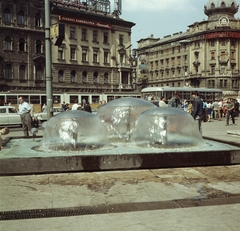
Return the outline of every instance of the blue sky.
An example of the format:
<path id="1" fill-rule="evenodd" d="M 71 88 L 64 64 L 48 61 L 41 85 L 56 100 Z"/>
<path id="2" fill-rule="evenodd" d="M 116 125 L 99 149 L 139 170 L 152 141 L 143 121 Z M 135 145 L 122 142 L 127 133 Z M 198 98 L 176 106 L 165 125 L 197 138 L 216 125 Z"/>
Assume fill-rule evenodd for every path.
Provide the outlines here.
<path id="1" fill-rule="evenodd" d="M 137 48 L 137 41 L 142 38 L 146 38 L 153 34 L 155 38 L 162 38 L 166 35 L 171 35 L 174 33 L 182 31 L 185 32 L 192 23 L 202 21 L 203 19 L 207 20 L 207 17 L 204 13 L 204 5 L 207 5 L 208 0 L 122 0 L 122 15 L 119 16 L 124 20 L 131 21 L 137 24 L 132 28 L 132 48 Z M 234 15 L 236 18 L 240 17 L 240 12 Z M 112 7 L 115 5 L 113 0 L 111 2 Z M 237 4 L 240 4 L 240 0 L 236 0 Z"/>

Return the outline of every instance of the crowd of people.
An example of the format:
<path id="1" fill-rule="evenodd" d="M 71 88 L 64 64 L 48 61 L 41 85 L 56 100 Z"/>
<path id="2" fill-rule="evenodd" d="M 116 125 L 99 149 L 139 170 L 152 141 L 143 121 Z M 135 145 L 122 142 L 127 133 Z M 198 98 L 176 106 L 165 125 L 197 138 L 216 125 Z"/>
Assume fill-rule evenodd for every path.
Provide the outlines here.
<path id="1" fill-rule="evenodd" d="M 226 123 L 228 127 L 230 118 L 231 118 L 233 126 L 235 123 L 235 117 L 239 117 L 239 103 L 237 99 L 229 98 L 225 100 L 221 99 L 221 100 L 216 99 L 214 102 L 208 101 L 200 98 L 198 92 L 192 92 L 192 100 L 181 99 L 178 93 L 176 92 L 173 97 L 166 100 L 163 95 L 158 102 L 157 97 L 148 95 L 147 100 L 149 100 L 159 107 L 172 107 L 180 109 L 185 111 L 193 116 L 197 123 L 200 131 L 201 131 L 201 122 L 210 122 L 213 120 L 221 120 L 225 119 Z"/>

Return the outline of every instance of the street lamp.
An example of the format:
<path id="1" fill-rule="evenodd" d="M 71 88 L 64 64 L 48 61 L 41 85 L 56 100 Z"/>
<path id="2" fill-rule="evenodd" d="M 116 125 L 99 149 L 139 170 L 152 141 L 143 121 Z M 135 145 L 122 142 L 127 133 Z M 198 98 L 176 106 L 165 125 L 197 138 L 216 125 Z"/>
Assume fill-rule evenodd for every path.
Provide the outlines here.
<path id="1" fill-rule="evenodd" d="M 46 87 L 47 105 L 47 119 L 49 120 L 53 115 L 53 103 L 52 84 L 52 74 L 51 67 L 52 63 L 51 56 L 51 50 L 50 31 L 50 2 L 49 0 L 45 0 L 45 47 L 46 65 Z"/>
<path id="2" fill-rule="evenodd" d="M 186 79 L 184 78 L 186 78 L 185 73 L 185 67 L 186 67 L 185 63 L 186 59 L 185 61 L 187 53 L 187 52 L 186 48 L 189 43 L 189 40 L 183 40 L 179 42 L 180 44 L 184 46 L 185 50 L 184 55 L 184 66 L 183 68 L 184 70 L 183 82 L 185 87 L 186 83 Z"/>
<path id="3" fill-rule="evenodd" d="M 133 74 L 133 78 L 134 90 L 138 89 L 137 88 L 137 74 L 136 70 L 137 66 L 137 53 L 138 55 L 137 51 L 138 53 L 137 49 L 132 49 L 131 65 L 132 66 Z"/>

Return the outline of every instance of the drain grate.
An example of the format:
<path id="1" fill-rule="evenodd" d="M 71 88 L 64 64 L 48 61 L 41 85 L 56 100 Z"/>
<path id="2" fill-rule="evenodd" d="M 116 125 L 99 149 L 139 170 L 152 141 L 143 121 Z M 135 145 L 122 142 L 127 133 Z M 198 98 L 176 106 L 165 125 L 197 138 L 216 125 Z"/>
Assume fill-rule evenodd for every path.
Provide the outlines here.
<path id="1" fill-rule="evenodd" d="M 171 209 L 192 207 L 207 206 L 219 205 L 230 204 L 235 204 L 240 203 L 240 195 L 231 195 L 227 197 L 210 198 L 206 199 L 184 199 L 180 200 L 166 201 L 130 203 L 112 204 L 93 206 L 86 206 L 66 208 L 44 209 L 25 210 L 13 211 L 0 212 L 0 220 L 7 220 L 30 219 L 43 218 L 58 217 L 62 217 L 77 216 L 98 214 L 119 213 L 128 212 L 145 211 L 167 209 Z"/>

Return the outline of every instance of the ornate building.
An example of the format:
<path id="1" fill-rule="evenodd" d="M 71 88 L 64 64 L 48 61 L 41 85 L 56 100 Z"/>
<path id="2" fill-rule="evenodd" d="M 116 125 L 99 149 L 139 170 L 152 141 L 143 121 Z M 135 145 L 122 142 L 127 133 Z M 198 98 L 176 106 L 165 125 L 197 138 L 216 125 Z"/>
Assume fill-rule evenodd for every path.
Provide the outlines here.
<path id="1" fill-rule="evenodd" d="M 121 8 L 116 6 L 114 11 L 110 13 L 110 1 L 106 0 L 97 1 L 89 0 L 84 1 L 76 0 L 50 0 L 50 16 L 52 47 L 51 45 L 52 65 L 52 80 L 53 92 L 94 92 L 109 91 L 113 92 L 134 90 L 130 52 L 131 42 L 131 29 L 135 24 L 131 22 L 125 21 L 119 18 Z M 44 1 L 36 0 L 10 0 L 8 1 L 0 0 L 0 9 L 2 17 L 0 15 L 0 26 L 1 30 L 0 43 L 4 45 L 0 52 L 0 85 L 1 91 L 20 90 L 40 90 L 45 91 L 46 87 L 45 71 L 45 22 Z M 63 42 L 56 42 L 59 38 L 59 29 L 63 35 Z M 115 5 L 120 2 L 115 0 Z"/>
<path id="2" fill-rule="evenodd" d="M 236 96 L 240 88 L 240 20 L 235 18 L 233 14 L 237 13 L 239 7 L 235 0 L 209 0 L 204 7 L 204 13 L 208 16 L 208 20 L 193 23 L 186 32 L 180 32 L 165 36 L 163 39 L 157 39 L 152 36 L 148 38 L 138 41 L 138 57 L 140 64 L 138 67 L 138 85 L 140 89 L 147 86 L 180 86 L 189 85 L 196 87 L 221 88 L 226 95 Z"/>
<path id="3" fill-rule="evenodd" d="M 44 71 L 45 67 L 44 48 L 45 39 L 44 26 L 44 5 L 38 0 L 27 0 L 23 1 L 19 0 L 10 0 L 8 1 L 0 0 L 0 31 L 1 29 L 0 42 L 1 46 L 0 53 L 0 91 L 19 90 L 29 90 L 44 87 Z"/>

